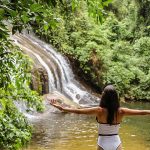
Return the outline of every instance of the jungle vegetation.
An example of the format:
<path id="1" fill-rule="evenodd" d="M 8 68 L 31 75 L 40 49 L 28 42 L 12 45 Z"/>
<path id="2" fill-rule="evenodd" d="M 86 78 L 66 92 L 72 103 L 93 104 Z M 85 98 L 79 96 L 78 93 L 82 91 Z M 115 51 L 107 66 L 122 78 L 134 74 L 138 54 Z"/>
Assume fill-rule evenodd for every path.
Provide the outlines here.
<path id="1" fill-rule="evenodd" d="M 35 32 L 38 36 L 47 42 L 52 44 L 59 51 L 68 57 L 76 66 L 74 69 L 77 74 L 82 74 L 81 78 L 95 88 L 100 89 L 105 85 L 110 83 L 115 85 L 120 95 L 131 100 L 150 100 L 150 27 L 150 2 L 147 0 L 122 0 L 121 4 L 119 0 L 102 0 L 98 1 L 94 0 L 82 1 L 71 0 L 73 1 L 53 0 L 1 0 L 0 4 L 0 84 L 0 147 L 3 149 L 8 149 L 15 150 L 19 149 L 29 141 L 31 137 L 31 127 L 24 116 L 16 107 L 15 102 L 22 101 L 27 105 L 29 110 L 33 108 L 39 110 L 43 108 L 41 99 L 37 92 L 30 90 L 32 62 L 27 56 L 25 56 L 19 48 L 14 46 L 9 38 L 10 31 L 6 28 L 6 22 L 12 25 L 12 34 L 17 31 L 21 32 L 24 29 Z"/>

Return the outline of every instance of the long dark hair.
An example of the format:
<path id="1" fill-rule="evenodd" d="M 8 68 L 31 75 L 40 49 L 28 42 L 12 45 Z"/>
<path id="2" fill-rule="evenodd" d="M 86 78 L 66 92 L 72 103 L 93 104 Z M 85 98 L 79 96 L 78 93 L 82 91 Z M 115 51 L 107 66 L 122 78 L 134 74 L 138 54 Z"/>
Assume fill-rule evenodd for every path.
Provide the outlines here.
<path id="1" fill-rule="evenodd" d="M 107 85 L 104 89 L 102 95 L 100 103 L 100 107 L 105 108 L 106 108 L 108 112 L 107 119 L 107 123 L 109 124 L 113 124 L 115 118 L 117 118 L 117 115 L 118 109 L 120 106 L 119 98 L 116 90 L 113 85 Z"/>

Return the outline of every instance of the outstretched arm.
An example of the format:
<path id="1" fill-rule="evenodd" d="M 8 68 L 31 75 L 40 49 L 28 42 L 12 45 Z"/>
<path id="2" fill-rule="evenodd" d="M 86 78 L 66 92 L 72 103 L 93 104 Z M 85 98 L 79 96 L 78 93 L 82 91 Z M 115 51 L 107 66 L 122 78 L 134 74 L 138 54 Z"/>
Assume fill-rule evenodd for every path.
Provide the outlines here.
<path id="1" fill-rule="evenodd" d="M 143 110 L 131 109 L 125 108 L 121 108 L 121 110 L 122 114 L 126 116 L 129 115 L 150 115 L 150 110 Z"/>
<path id="2" fill-rule="evenodd" d="M 101 112 L 101 108 L 99 107 L 85 108 L 80 108 L 82 109 L 78 108 L 80 109 L 76 108 L 73 108 L 63 107 L 63 105 L 59 104 L 56 100 L 52 99 L 54 100 L 50 100 L 50 104 L 55 107 L 62 111 L 73 113 L 80 114 L 95 115 L 96 115 Z"/>

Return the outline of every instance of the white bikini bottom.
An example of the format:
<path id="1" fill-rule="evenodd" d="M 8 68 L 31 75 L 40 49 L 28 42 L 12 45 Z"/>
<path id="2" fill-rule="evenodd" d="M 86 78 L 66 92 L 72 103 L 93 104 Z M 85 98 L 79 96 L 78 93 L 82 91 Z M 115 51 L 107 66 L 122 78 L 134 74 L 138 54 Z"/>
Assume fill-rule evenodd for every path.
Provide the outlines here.
<path id="1" fill-rule="evenodd" d="M 117 149 L 121 143 L 121 141 L 119 135 L 114 135 L 112 136 L 99 136 L 98 139 L 98 146 L 99 146 L 105 150 L 117 150 Z"/>

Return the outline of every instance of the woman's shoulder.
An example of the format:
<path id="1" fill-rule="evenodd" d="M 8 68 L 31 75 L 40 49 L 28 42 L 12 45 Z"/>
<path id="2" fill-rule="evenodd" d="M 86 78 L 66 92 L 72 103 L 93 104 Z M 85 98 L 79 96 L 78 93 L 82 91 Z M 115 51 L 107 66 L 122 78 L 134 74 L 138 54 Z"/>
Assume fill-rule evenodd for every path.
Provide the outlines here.
<path id="1" fill-rule="evenodd" d="M 105 110 L 106 109 L 99 106 L 97 107 L 95 107 L 98 113 L 103 113 Z"/>
<path id="2" fill-rule="evenodd" d="M 118 110 L 119 114 L 124 114 L 128 108 L 122 107 L 121 106 Z"/>
<path id="3" fill-rule="evenodd" d="M 109 111 L 105 108 L 99 106 L 98 111 L 99 109 L 99 112 L 103 114 L 107 114 L 108 112 Z"/>

